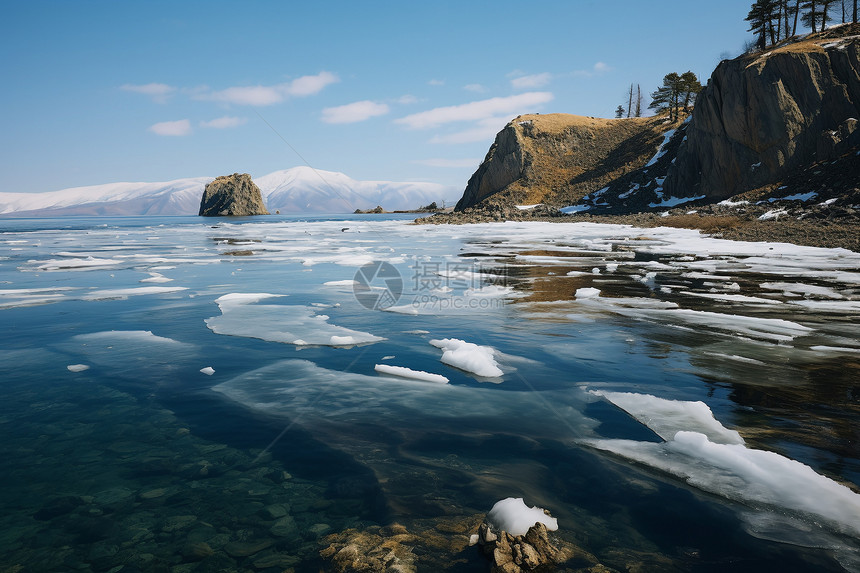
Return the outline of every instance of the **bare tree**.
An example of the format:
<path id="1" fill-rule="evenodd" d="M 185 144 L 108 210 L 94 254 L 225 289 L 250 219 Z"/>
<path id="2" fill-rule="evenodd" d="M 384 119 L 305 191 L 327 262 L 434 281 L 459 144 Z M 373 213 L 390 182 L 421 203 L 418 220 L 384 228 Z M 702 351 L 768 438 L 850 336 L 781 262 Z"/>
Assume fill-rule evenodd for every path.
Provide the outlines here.
<path id="1" fill-rule="evenodd" d="M 631 82 L 629 89 L 628 96 L 627 113 L 626 117 L 630 119 L 632 111 L 633 103 L 633 85 Z"/>
<path id="2" fill-rule="evenodd" d="M 636 92 L 635 105 L 635 117 L 642 117 L 642 109 L 643 97 L 641 92 L 641 88 L 640 84 L 637 84 Z"/>

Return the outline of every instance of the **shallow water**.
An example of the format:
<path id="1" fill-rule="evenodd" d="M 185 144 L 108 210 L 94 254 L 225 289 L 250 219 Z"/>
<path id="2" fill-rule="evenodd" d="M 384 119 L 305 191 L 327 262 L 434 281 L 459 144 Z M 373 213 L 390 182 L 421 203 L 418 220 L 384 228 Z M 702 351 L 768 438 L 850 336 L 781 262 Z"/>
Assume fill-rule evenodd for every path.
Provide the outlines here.
<path id="1" fill-rule="evenodd" d="M 482 571 L 487 566 L 467 535 L 496 500 L 514 496 L 548 509 L 559 519 L 559 538 L 581 547 L 612 570 L 638 566 L 650 571 L 858 570 L 860 451 L 857 444 L 860 403 L 860 255 L 848 251 L 722 241 L 680 229 L 634 229 L 615 225 L 515 223 L 465 226 L 415 226 L 393 217 L 215 219 L 181 218 L 13 220 L 0 222 L 0 290 L 3 459 L 0 521 L 2 564 L 32 570 L 319 570 L 327 534 L 401 524 L 426 539 L 412 548 L 418 570 Z M 449 338 L 489 347 L 502 376 L 482 377 L 442 362 L 443 352 L 429 341 Z M 743 442 L 723 451 L 689 402 L 703 401 L 718 426 L 738 431 Z M 444 375 L 448 385 L 377 374 L 377 363 Z M 675 431 L 707 435 L 704 447 L 694 451 Z M 746 470 L 766 451 L 779 468 Z M 673 400 L 668 409 L 655 410 L 653 397 Z M 620 392 L 634 394 L 629 404 L 610 398 Z M 816 504 L 803 504 L 803 494 L 815 491 Z M 767 480 L 777 470 L 785 479 Z"/>

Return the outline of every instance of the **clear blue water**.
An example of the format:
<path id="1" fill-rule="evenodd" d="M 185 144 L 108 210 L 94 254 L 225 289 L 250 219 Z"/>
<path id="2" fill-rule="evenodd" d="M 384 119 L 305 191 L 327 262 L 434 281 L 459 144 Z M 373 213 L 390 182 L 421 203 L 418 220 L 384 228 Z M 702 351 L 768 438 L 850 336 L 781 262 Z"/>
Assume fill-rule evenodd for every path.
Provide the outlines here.
<path id="1" fill-rule="evenodd" d="M 0 220 L 0 428 L 2 432 L 0 547 L 3 565 L 24 570 L 318 570 L 326 565 L 318 553 L 346 530 L 371 531 L 397 522 L 425 539 L 412 545 L 417 570 L 483 571 L 489 566 L 467 536 L 499 499 L 518 496 L 559 518 L 558 539 L 579 546 L 616 571 L 638 566 L 650 571 L 856 571 L 857 532 L 850 516 L 811 513 L 789 503 L 747 496 L 743 490 L 691 482 L 663 466 L 599 447 L 603 440 L 628 440 L 644 450 L 665 441 L 648 425 L 591 391 L 628 392 L 685 402 L 704 401 L 720 424 L 740 432 L 748 449 L 767 450 L 802 463 L 832 482 L 860 485 L 858 426 L 860 255 L 769 246 L 731 247 L 675 230 L 637 230 L 597 225 L 487 225 L 460 227 L 407 225 L 408 216 L 335 216 L 232 219 L 173 218 Z M 367 309 L 347 282 L 372 261 L 385 261 L 398 271 L 404 287 L 393 309 Z M 448 337 L 495 349 L 502 377 L 481 377 L 441 362 L 442 352 L 428 341 Z M 378 363 L 445 375 L 448 385 L 393 378 L 373 371 Z M 300 344 L 306 337 L 342 335 L 334 326 L 384 339 L 360 344 Z M 216 300 L 233 292 L 276 295 L 227 309 Z M 738 316 L 761 319 L 751 327 Z"/>

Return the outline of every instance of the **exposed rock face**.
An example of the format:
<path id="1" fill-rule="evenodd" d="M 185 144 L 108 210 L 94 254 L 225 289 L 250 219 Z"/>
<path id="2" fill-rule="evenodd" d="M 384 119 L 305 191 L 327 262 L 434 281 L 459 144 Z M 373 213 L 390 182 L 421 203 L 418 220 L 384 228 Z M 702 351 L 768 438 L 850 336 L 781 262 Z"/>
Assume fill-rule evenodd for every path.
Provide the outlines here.
<path id="1" fill-rule="evenodd" d="M 667 128 L 664 121 L 651 118 L 601 119 L 564 114 L 520 115 L 499 133 L 483 162 L 470 179 L 456 210 L 461 211 L 487 200 L 505 205 L 545 203 L 560 206 L 569 205 L 645 164 L 662 141 L 661 135 Z"/>
<path id="2" fill-rule="evenodd" d="M 850 36 L 842 38 L 824 38 L 820 36 L 780 47 L 763 54 L 747 55 L 721 63 L 714 72 L 707 86 L 699 96 L 687 134 L 687 143 L 680 148 L 675 165 L 669 169 L 665 186 L 668 196 L 684 197 L 704 195 L 709 199 L 717 200 L 780 181 L 788 173 L 818 161 L 834 159 L 860 143 L 860 131 L 857 120 L 860 116 L 860 38 Z M 860 33 L 860 25 L 851 30 L 840 30 L 841 34 Z"/>
<path id="3" fill-rule="evenodd" d="M 260 190 L 252 180 L 250 175 L 234 173 L 234 175 L 220 176 L 206 186 L 201 201 L 198 216 L 240 216 L 265 215 L 269 214 L 263 202 Z"/>
<path id="4" fill-rule="evenodd" d="M 594 556 L 578 548 L 562 543 L 554 543 L 550 541 L 546 526 L 542 523 L 537 523 L 529 529 L 525 535 L 513 536 L 504 531 L 494 532 L 485 522 L 480 528 L 477 537 L 484 553 L 492 563 L 492 573 L 519 573 L 550 568 L 567 562 L 574 558 L 591 571 L 607 571 Z"/>

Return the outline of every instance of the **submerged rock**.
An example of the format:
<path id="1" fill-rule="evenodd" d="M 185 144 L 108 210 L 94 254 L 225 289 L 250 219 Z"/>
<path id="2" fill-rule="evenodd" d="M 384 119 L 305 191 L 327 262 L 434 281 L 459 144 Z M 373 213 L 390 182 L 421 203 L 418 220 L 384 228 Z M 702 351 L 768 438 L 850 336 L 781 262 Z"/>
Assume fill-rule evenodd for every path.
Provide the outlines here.
<path id="1" fill-rule="evenodd" d="M 248 174 L 241 174 L 235 173 L 232 175 L 220 176 L 206 186 L 201 200 L 199 212 L 199 216 L 241 216 L 264 215 L 269 214 L 263 202 L 260 190 Z"/>
<path id="2" fill-rule="evenodd" d="M 414 543 L 419 539 L 405 532 L 385 537 L 378 533 L 351 529 L 325 537 L 324 542 L 330 544 L 319 554 L 330 563 L 333 571 L 344 573 L 349 572 L 377 572 L 408 573 L 416 571 L 415 558 L 409 543 Z"/>

